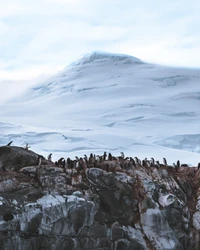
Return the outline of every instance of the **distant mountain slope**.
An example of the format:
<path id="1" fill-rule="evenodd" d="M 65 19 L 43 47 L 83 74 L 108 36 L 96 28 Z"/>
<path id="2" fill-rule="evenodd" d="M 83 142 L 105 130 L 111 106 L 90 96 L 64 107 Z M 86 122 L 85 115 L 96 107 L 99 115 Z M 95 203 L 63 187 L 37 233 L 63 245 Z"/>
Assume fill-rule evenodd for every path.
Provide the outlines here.
<path id="1" fill-rule="evenodd" d="M 101 52 L 93 52 L 76 61 L 54 76 L 28 90 L 25 94 L 1 106 L 0 113 L 1 121 L 17 124 L 27 125 L 29 129 L 23 129 L 27 141 L 31 140 L 28 132 L 48 132 L 42 144 L 39 138 L 35 142 L 35 150 L 50 151 L 64 153 L 82 154 L 86 151 L 94 151 L 98 153 L 105 151 L 119 151 L 131 152 L 135 155 L 142 152 L 142 145 L 145 145 L 143 155 L 158 154 L 154 156 L 162 158 L 159 152 L 166 148 L 177 148 L 169 152 L 173 155 L 183 156 L 178 149 L 199 152 L 198 147 L 189 141 L 185 147 L 184 140 L 178 140 L 192 134 L 200 135 L 199 125 L 200 113 L 199 109 L 200 99 L 200 70 L 181 68 L 172 68 L 146 63 L 134 57 L 124 55 Z M 64 138 L 83 138 L 80 140 L 71 141 Z M 173 141 L 177 138 L 178 142 L 176 147 Z M 52 138 L 52 133 L 59 135 Z M 7 135 L 5 128 L 4 140 Z M 174 140 L 166 139 L 173 136 Z M 195 160 L 199 156 L 194 154 Z M 0 144 L 3 140 L 0 135 Z M 21 144 L 24 140 L 19 140 Z"/>

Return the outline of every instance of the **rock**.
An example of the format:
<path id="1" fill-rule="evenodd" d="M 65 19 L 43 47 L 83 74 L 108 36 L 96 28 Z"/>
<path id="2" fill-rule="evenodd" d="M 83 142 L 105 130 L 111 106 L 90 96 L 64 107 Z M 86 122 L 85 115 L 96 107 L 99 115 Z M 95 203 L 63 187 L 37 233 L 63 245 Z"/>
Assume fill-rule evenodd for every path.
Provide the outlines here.
<path id="1" fill-rule="evenodd" d="M 27 150 L 22 147 L 10 146 L 4 146 L 0 147 L 0 165 L 6 167 L 6 170 L 18 170 L 21 168 L 28 166 L 36 166 L 38 163 L 38 157 L 39 155 L 30 150 Z M 42 159 L 42 164 L 47 164 L 48 162 L 43 156 Z"/>
<path id="2" fill-rule="evenodd" d="M 184 250 L 189 249 L 200 250 L 200 239 L 199 235 L 200 227 L 200 173 L 193 169 L 181 166 L 177 173 L 173 168 L 163 166 L 159 168 L 153 167 L 147 169 L 138 167 L 131 172 L 129 168 L 123 170 L 114 162 L 109 161 L 110 173 L 97 167 L 76 172 L 69 169 L 65 171 L 44 159 L 40 168 L 36 167 L 38 154 L 19 147 L 0 147 L 0 163 L 6 165 L 6 171 L 0 173 L 0 249 L 9 250 L 26 250 L 45 249 L 54 250 L 58 249 L 73 250 L 133 250 Z M 105 160 L 103 167 L 107 164 Z"/>

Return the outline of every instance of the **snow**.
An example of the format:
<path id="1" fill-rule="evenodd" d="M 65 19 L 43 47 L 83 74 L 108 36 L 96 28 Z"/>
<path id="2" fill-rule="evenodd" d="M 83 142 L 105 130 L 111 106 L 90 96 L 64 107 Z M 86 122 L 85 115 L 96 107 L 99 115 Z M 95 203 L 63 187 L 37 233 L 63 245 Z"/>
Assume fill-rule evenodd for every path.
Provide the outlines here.
<path id="1" fill-rule="evenodd" d="M 50 195 L 46 195 L 39 199 L 37 201 L 38 204 L 42 205 L 43 210 L 45 208 L 46 208 L 50 207 L 55 206 L 61 203 L 65 203 L 65 199 L 61 196 L 57 195 L 58 196 L 54 196 L 49 194 Z"/>
<path id="2" fill-rule="evenodd" d="M 175 198 L 173 194 L 167 194 L 169 195 L 161 196 L 159 198 L 159 204 L 163 206 L 163 207 L 171 205 L 175 200 Z"/>
<path id="3" fill-rule="evenodd" d="M 117 172 L 115 174 L 115 178 L 119 181 L 124 182 L 122 183 L 133 184 L 134 183 L 134 179 L 126 174 L 125 173 Z"/>
<path id="4" fill-rule="evenodd" d="M 136 156 L 142 159 L 153 157 L 161 162 L 164 156 L 171 165 L 179 159 L 181 162 L 197 166 L 200 156 L 199 138 L 200 138 L 199 122 L 200 114 L 199 108 L 200 96 L 200 69 L 173 68 L 150 64 L 131 56 L 101 52 L 94 52 L 87 55 L 46 80 L 31 86 L 25 93 L 16 96 L 8 101 L 4 91 L 0 104 L 0 145 L 4 145 L 13 139 L 13 145 L 23 146 L 27 143 L 31 146 L 31 150 L 38 152 L 46 157 L 51 151 L 53 160 L 63 157 L 73 157 L 93 153 L 101 155 L 105 151 L 118 156 L 122 150 L 128 156 Z M 0 84 L 0 91 L 5 87 Z"/>
<path id="5" fill-rule="evenodd" d="M 194 213 L 196 214 L 193 215 L 193 226 L 198 230 L 200 230 L 200 212 L 198 211 Z"/>

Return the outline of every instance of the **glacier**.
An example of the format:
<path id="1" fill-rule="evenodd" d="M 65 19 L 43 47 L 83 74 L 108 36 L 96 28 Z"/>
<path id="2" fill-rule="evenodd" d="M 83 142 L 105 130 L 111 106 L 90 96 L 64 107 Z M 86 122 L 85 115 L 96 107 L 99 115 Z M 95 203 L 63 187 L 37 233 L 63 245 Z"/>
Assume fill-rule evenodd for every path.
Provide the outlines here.
<path id="1" fill-rule="evenodd" d="M 34 84 L 27 84 L 26 88 L 22 94 L 17 93 L 9 98 L 5 98 L 9 91 L 0 84 L 2 98 L 0 104 L 0 145 L 5 145 L 13 139 L 13 145 L 22 146 L 28 143 L 32 149 L 46 156 L 51 152 L 54 161 L 61 157 L 73 157 L 91 153 L 100 154 L 106 151 L 118 156 L 122 150 L 127 156 L 136 156 L 140 158 L 154 158 L 161 161 L 163 157 L 167 158 L 168 163 L 171 164 L 179 159 L 183 163 L 196 166 L 199 160 L 200 148 L 198 144 L 200 136 L 199 124 L 200 116 L 199 108 L 200 96 L 200 69 L 178 68 L 147 63 L 137 58 L 128 55 L 116 54 L 104 52 L 92 52 L 69 65 L 55 75 Z M 11 84 L 8 88 L 13 92 Z"/>

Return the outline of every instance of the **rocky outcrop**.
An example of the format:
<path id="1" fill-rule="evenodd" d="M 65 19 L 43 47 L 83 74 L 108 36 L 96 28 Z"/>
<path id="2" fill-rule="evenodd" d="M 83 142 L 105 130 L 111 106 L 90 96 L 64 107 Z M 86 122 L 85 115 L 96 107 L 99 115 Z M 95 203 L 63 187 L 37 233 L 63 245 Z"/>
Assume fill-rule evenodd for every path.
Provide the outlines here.
<path id="1" fill-rule="evenodd" d="M 148 250 L 186 250 L 190 249 L 196 250 L 200 249 L 200 241 L 199 237 L 200 227 L 200 171 L 195 167 L 182 167 L 178 169 L 168 166 L 153 167 L 131 166 L 127 170 L 118 166 L 116 170 L 106 171 L 99 168 L 90 168 L 79 171 L 57 167 L 53 163 L 43 159 L 42 165 L 38 167 L 37 163 L 38 155 L 21 147 L 0 147 L 0 160 L 1 166 L 6 166 L 6 171 L 2 170 L 0 177 L 0 249 L 9 250 L 34 250 L 45 249 L 54 250 L 58 249 L 73 250 Z"/>
<path id="2" fill-rule="evenodd" d="M 4 165 L 7 170 L 18 170 L 23 167 L 30 166 L 36 166 L 38 163 L 38 157 L 39 155 L 30 150 L 26 150 L 26 149 L 22 147 L 10 146 L 2 146 L 4 147 L 0 147 L 0 167 L 1 169 Z M 49 163 L 45 158 L 41 156 L 42 158 L 42 164 L 45 164 Z"/>

